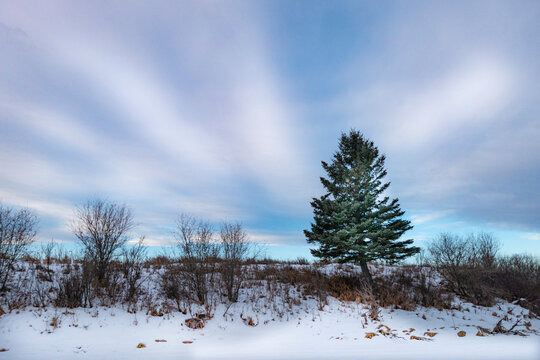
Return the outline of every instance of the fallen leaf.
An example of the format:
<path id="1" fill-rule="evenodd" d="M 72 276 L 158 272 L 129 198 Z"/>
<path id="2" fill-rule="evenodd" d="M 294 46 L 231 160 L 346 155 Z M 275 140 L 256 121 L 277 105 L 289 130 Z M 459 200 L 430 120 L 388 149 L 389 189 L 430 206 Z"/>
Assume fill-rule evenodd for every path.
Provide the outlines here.
<path id="1" fill-rule="evenodd" d="M 460 331 L 457 333 L 458 337 L 464 337 L 466 336 L 466 332 L 464 331 Z"/>
<path id="2" fill-rule="evenodd" d="M 0 348 L 0 352 L 5 352 L 10 350 L 5 348 Z"/>
<path id="3" fill-rule="evenodd" d="M 378 336 L 378 334 L 371 332 L 369 332 L 365 334 L 365 338 L 371 339 L 372 338 L 375 336 Z"/>
<path id="4" fill-rule="evenodd" d="M 167 340 L 161 339 L 156 339 L 155 342 L 167 342 Z"/>
<path id="5" fill-rule="evenodd" d="M 411 337 L 410 335 L 410 340 L 421 340 L 421 341 L 425 340 L 425 338 L 417 336 L 412 335 Z"/>
<path id="6" fill-rule="evenodd" d="M 150 316 L 158 317 L 162 317 L 164 315 L 161 309 L 160 310 L 152 309 L 150 312 Z"/>
<path id="7" fill-rule="evenodd" d="M 200 329 L 204 327 L 204 321 L 197 318 L 191 318 L 185 320 L 185 324 L 190 328 L 195 329 Z"/>
<path id="8" fill-rule="evenodd" d="M 137 348 L 144 348 L 147 346 L 143 343 L 139 343 L 137 346 Z"/>
<path id="9" fill-rule="evenodd" d="M 183 341 L 184 344 L 189 344 L 193 343 L 193 341 Z"/>
<path id="10" fill-rule="evenodd" d="M 438 334 L 434 332 L 425 332 L 424 335 L 426 335 L 430 337 L 433 337 Z"/>

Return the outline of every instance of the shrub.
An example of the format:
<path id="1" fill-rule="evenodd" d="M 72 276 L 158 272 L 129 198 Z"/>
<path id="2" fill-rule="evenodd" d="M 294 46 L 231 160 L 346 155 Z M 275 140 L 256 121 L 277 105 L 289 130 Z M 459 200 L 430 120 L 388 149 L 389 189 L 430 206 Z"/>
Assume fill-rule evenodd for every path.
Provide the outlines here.
<path id="1" fill-rule="evenodd" d="M 178 247 L 180 251 L 180 262 L 181 268 L 179 274 L 183 277 L 183 281 L 188 288 L 187 294 L 190 299 L 201 304 L 207 304 L 210 285 L 213 280 L 213 276 L 216 269 L 216 263 L 219 253 L 219 247 L 213 238 L 213 230 L 209 223 L 194 218 L 187 215 L 181 215 L 177 222 L 176 238 Z"/>
<path id="2" fill-rule="evenodd" d="M 514 255 L 510 256 L 502 257 L 497 261 L 497 269 L 494 273 L 493 277 L 493 281 L 499 292 L 499 296 L 513 302 L 517 302 L 521 306 L 528 308 L 536 314 L 540 316 L 540 260 L 536 257 L 529 255 Z"/>
<path id="3" fill-rule="evenodd" d="M 476 235 L 470 235 L 464 238 L 453 234 L 443 233 L 428 246 L 428 262 L 436 268 L 444 279 L 449 290 L 462 297 L 478 305 L 490 306 L 494 304 L 496 293 L 493 288 L 492 279 L 496 256 L 500 246 L 491 234 L 483 233 Z"/>
<path id="4" fill-rule="evenodd" d="M 327 279 L 327 288 L 330 295 L 342 301 L 351 301 L 367 303 L 371 302 L 373 298 L 371 287 L 365 280 L 365 279 L 354 274 L 335 274 Z"/>
<path id="5" fill-rule="evenodd" d="M 177 264 L 170 264 L 165 267 L 165 271 L 161 275 L 159 280 L 160 282 L 159 286 L 162 294 L 168 299 L 174 301 L 177 307 L 178 311 L 183 311 L 182 304 L 188 297 L 185 291 L 185 288 L 182 283 L 182 279 L 181 272 Z"/>
<path id="6" fill-rule="evenodd" d="M 125 299 L 128 301 L 133 301 L 137 292 L 140 287 L 142 282 L 141 280 L 143 272 L 143 267 L 146 255 L 146 248 L 144 245 L 144 238 L 141 238 L 136 245 L 133 246 L 128 249 L 123 248 L 121 259 L 120 267 L 124 277 L 126 287 L 125 292 Z"/>
<path id="7" fill-rule="evenodd" d="M 6 285 L 14 268 L 14 263 L 25 254 L 25 248 L 34 241 L 37 231 L 37 218 L 30 210 L 26 209 L 16 210 L 13 208 L 0 204 L 0 291 L 6 290 Z"/>
<path id="8" fill-rule="evenodd" d="M 419 306 L 430 307 L 434 307 L 438 309 L 450 308 L 453 296 L 442 289 L 436 281 L 436 273 L 429 267 L 404 266 L 384 276 L 376 277 L 375 282 L 377 289 L 376 298 L 380 306 L 386 307 L 391 306 L 401 309 L 411 311 L 415 309 Z"/>
<path id="9" fill-rule="evenodd" d="M 75 308 L 80 307 L 91 306 L 92 294 L 92 271 L 87 263 L 85 262 L 80 270 L 71 269 L 70 265 L 67 266 L 68 271 L 64 271 L 58 280 L 57 289 L 57 295 L 55 301 L 55 305 L 59 307 Z"/>
<path id="10" fill-rule="evenodd" d="M 237 302 L 240 289 L 245 279 L 245 274 L 242 270 L 243 261 L 248 257 L 250 250 L 250 244 L 248 241 L 247 235 L 240 224 L 232 224 L 226 223 L 221 226 L 220 237 L 221 242 L 220 246 L 222 253 L 222 261 L 220 265 L 221 275 L 221 279 L 225 289 L 229 301 L 233 302 Z"/>

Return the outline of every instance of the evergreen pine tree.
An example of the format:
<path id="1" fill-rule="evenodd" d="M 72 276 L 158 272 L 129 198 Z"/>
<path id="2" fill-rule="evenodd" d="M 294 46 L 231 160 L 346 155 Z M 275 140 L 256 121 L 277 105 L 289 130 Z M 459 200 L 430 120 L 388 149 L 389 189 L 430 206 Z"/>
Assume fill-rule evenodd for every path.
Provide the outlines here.
<path id="1" fill-rule="evenodd" d="M 385 158 L 373 143 L 356 130 L 351 130 L 348 134 L 342 133 L 338 150 L 334 155 L 331 164 L 321 162 L 328 178 L 320 177 L 327 194 L 315 199 L 311 202 L 314 213 L 314 221 L 311 225 L 311 230 L 304 230 L 308 243 L 320 244 L 318 248 L 311 251 L 314 256 L 326 260 L 335 260 L 360 264 L 365 278 L 369 285 L 373 286 L 372 278 L 367 265 L 369 261 L 381 260 L 391 263 L 401 260 L 418 252 L 418 247 L 410 246 L 414 240 L 399 240 L 404 233 L 412 228 L 410 221 L 400 218 L 405 214 L 400 208 L 397 198 L 392 200 L 384 194 L 390 183 L 383 180 L 387 173 L 384 167 Z"/>

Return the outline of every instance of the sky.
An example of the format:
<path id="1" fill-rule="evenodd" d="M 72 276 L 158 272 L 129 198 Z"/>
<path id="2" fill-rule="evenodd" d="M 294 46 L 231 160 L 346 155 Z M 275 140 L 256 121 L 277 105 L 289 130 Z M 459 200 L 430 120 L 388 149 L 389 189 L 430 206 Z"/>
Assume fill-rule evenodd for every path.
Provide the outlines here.
<path id="1" fill-rule="evenodd" d="M 311 199 L 324 193 L 318 178 L 323 174 L 320 162 L 331 160 L 341 133 L 355 127 L 374 142 L 386 156 L 390 195 L 397 198 L 415 228 L 404 235 L 423 247 L 441 232 L 465 233 L 488 231 L 501 241 L 504 253 L 540 253 L 540 3 L 536 1 L 372 1 L 54 1 L 0 0 L 0 201 L 6 205 L 32 208 L 40 218 L 39 241 L 75 242 L 69 230 L 75 206 L 97 196 L 130 206 L 138 225 L 133 236 L 145 235 L 149 246 L 170 245 L 176 217 L 187 212 L 219 225 L 223 221 L 241 221 L 253 241 L 265 244 L 271 256 L 286 258 L 310 255 L 303 232 L 312 223 Z"/>

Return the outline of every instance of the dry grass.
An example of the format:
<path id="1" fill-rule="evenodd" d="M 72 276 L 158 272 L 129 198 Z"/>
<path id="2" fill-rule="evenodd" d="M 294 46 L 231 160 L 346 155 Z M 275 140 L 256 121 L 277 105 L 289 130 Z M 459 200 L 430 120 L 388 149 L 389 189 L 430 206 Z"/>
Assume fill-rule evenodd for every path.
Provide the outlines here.
<path id="1" fill-rule="evenodd" d="M 420 306 L 441 309 L 450 308 L 455 295 L 445 281 L 438 283 L 439 273 L 431 266 L 397 266 L 389 267 L 377 266 L 374 275 L 375 286 L 373 291 L 364 283 L 358 271 L 351 266 L 334 265 L 330 267 L 321 264 L 305 265 L 303 261 L 291 262 L 278 262 L 267 259 L 262 262 L 248 260 L 242 263 L 242 274 L 245 278 L 241 290 L 243 301 L 258 303 L 274 309 L 276 304 L 284 304 L 289 310 L 307 300 L 315 299 L 321 311 L 328 302 L 328 296 L 342 301 L 369 304 L 375 317 L 378 307 L 389 307 L 411 311 Z M 189 287 L 184 286 L 185 277 L 180 274 L 188 270 L 177 260 L 161 256 L 145 261 L 146 275 L 140 280 L 144 283 L 129 301 L 125 295 L 130 290 L 119 262 L 114 263 L 106 283 L 96 283 L 87 264 L 82 260 L 69 259 L 65 265 L 56 263 L 50 270 L 30 258 L 32 266 L 18 264 L 17 268 L 29 268 L 30 271 L 17 271 L 17 283 L 11 283 L 9 292 L 0 295 L 0 304 L 5 311 L 32 306 L 45 306 L 52 304 L 58 307 L 76 308 L 102 304 L 107 306 L 118 302 L 128 304 L 133 311 L 144 310 L 157 317 L 174 311 L 189 312 L 201 305 L 193 294 L 189 294 Z M 540 305 L 540 269 L 536 258 L 522 256 L 500 258 L 481 284 L 488 289 L 487 294 L 515 302 L 539 315 Z M 208 283 L 209 307 L 214 308 L 219 302 L 228 304 L 226 290 L 220 280 L 219 267 L 217 263 L 213 275 L 216 280 Z M 465 267 L 459 271 L 467 271 L 471 268 Z M 31 282 L 32 286 L 19 286 Z M 481 279 L 471 275 L 474 281 Z"/>

